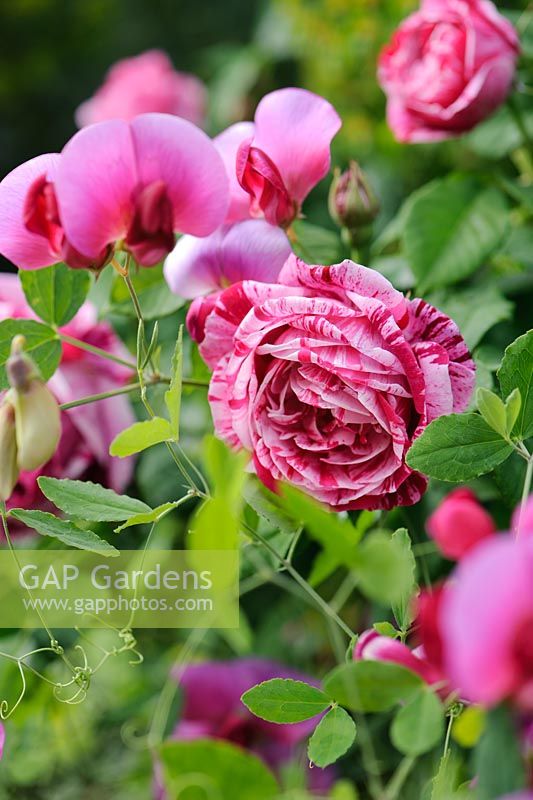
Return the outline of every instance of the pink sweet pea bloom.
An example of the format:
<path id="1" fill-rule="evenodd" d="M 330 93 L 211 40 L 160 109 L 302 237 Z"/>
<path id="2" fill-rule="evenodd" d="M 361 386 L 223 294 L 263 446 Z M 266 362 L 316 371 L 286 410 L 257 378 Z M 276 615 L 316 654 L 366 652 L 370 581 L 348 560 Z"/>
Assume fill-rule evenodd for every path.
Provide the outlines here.
<path id="1" fill-rule="evenodd" d="M 191 299 L 203 294 L 221 289 L 244 279 L 252 279 L 268 283 L 276 281 L 283 265 L 291 252 L 291 246 L 285 233 L 280 229 L 270 225 L 263 220 L 247 220 L 230 226 L 223 226 L 210 236 L 202 238 L 183 235 L 165 261 L 164 274 L 171 291 L 180 296 Z"/>
<path id="2" fill-rule="evenodd" d="M 440 682 L 442 677 L 438 670 L 429 662 L 422 647 L 412 650 L 405 644 L 388 636 L 380 635 L 377 631 L 370 629 L 362 633 L 359 637 L 353 652 L 353 660 L 365 660 L 391 662 L 410 670 L 420 676 L 424 681 L 430 685 Z"/>
<path id="3" fill-rule="evenodd" d="M 434 539 L 444 556 L 452 560 L 459 560 L 482 541 L 489 537 L 494 536 L 496 529 L 492 518 L 479 502 L 473 492 L 466 488 L 459 488 L 450 492 L 428 519 L 426 525 L 429 536 Z"/>
<path id="4" fill-rule="evenodd" d="M 330 144 L 341 126 L 341 119 L 328 101 L 304 89 L 286 88 L 268 94 L 259 102 L 253 123 L 242 123 L 232 126 L 214 140 L 225 161 L 230 179 L 231 204 L 228 222 L 248 216 L 263 217 L 271 224 L 286 227 L 299 215 L 302 203 L 311 190 L 327 173 L 330 167 Z M 249 196 L 247 204 L 244 192 Z"/>
<path id="5" fill-rule="evenodd" d="M 197 125 L 201 125 L 205 117 L 207 94 L 204 84 L 193 75 L 173 70 L 173 65 L 167 54 L 159 50 L 150 50 L 139 55 L 118 61 L 109 69 L 104 82 L 92 98 L 83 103 L 77 110 L 75 116 L 78 127 L 83 127 L 88 125 L 113 119 L 122 119 L 128 121 L 141 114 L 152 112 L 166 113 L 187 119 Z"/>
<path id="6" fill-rule="evenodd" d="M 174 231 L 202 236 L 212 233 L 224 220 L 228 203 L 228 181 L 222 160 L 209 138 L 192 124 L 182 119 L 162 114 L 144 114 L 129 122 L 118 120 L 100 123 L 80 130 L 65 146 L 57 169 L 55 184 L 62 222 L 67 236 L 74 246 L 90 258 L 95 258 L 104 249 L 121 241 L 139 263 L 145 266 L 156 265 L 174 248 Z"/>
<path id="7" fill-rule="evenodd" d="M 533 537 L 533 495 L 530 495 L 522 509 L 521 505 L 517 506 L 513 514 L 511 522 L 511 529 L 514 534 L 521 537 L 525 536 L 529 536 Z"/>
<path id="8" fill-rule="evenodd" d="M 389 125 L 399 141 L 424 142 L 446 139 L 468 131 L 492 113 L 506 98 L 511 88 L 519 49 L 517 32 L 489 0 L 422 0 L 421 8 L 402 23 L 380 56 L 378 78 L 388 98 L 387 115 Z"/>
<path id="9" fill-rule="evenodd" d="M 66 237 L 60 217 L 54 183 L 60 159 L 60 154 L 52 153 L 38 156 L 20 165 L 7 175 L 0 183 L 0 253 L 22 269 L 36 269 L 63 261 L 73 268 L 98 268 L 104 265 L 111 254 L 111 248 L 105 247 L 93 258 L 88 258 L 75 249 Z"/>
<path id="10" fill-rule="evenodd" d="M 120 431 L 134 422 L 134 415 L 126 396 L 119 396 L 62 412 L 62 435 L 58 449 L 51 460 L 38 471 L 22 472 L 9 503 L 10 507 L 34 508 L 43 506 L 45 502 L 37 484 L 37 478 L 41 475 L 63 478 L 94 480 L 122 493 L 132 478 L 133 460 L 109 457 L 109 445 Z M 60 403 L 65 403 L 93 394 L 97 394 L 119 387 L 132 376 L 131 371 L 120 365 L 64 343 L 61 363 L 48 385 Z M 128 353 L 107 322 L 98 322 L 96 309 L 87 302 L 64 329 L 70 335 L 110 352 L 124 359 L 128 358 Z M 0 277 L 0 319 L 15 318 L 31 318 L 35 315 L 28 306 L 16 275 L 4 274 Z"/>
<path id="11" fill-rule="evenodd" d="M 509 534 L 488 539 L 477 547 L 461 561 L 448 588 L 442 604 L 440 620 L 447 671 L 466 699 L 487 706 L 493 706 L 510 697 L 524 711 L 533 712 L 533 540 L 529 538 L 517 540 Z"/>
<path id="12" fill-rule="evenodd" d="M 474 364 L 456 325 L 448 317 L 420 299 L 408 300 L 379 273 L 347 260 L 334 266 L 309 266 L 291 254 L 276 285 L 247 281 L 231 286 L 214 298 L 197 299 L 191 306 L 186 323 L 206 363 L 214 370 L 208 394 L 217 434 L 234 448 L 251 451 L 256 473 L 266 486 L 275 490 L 278 481 L 288 481 L 336 510 L 388 508 L 417 502 L 426 488 L 426 478 L 408 468 L 404 458 L 411 444 L 429 422 L 441 415 L 466 409 L 474 386 Z"/>
<path id="13" fill-rule="evenodd" d="M 189 665 L 181 674 L 175 674 L 184 695 L 184 703 L 182 713 L 172 738 L 180 740 L 192 740 L 204 738 L 223 739 L 254 753 L 275 772 L 303 753 L 303 746 L 319 721 L 319 717 L 293 724 L 279 724 L 267 722 L 252 714 L 241 701 L 241 695 L 256 684 L 275 678 L 288 678 L 318 685 L 312 678 L 273 661 L 259 658 L 246 658 L 233 661 L 207 662 Z M 322 769 L 316 767 L 308 770 L 308 787 L 321 795 L 328 791 L 334 779 L 335 772 L 333 768 Z M 156 800 L 164 800 L 166 795 L 158 780 L 156 770 Z"/>

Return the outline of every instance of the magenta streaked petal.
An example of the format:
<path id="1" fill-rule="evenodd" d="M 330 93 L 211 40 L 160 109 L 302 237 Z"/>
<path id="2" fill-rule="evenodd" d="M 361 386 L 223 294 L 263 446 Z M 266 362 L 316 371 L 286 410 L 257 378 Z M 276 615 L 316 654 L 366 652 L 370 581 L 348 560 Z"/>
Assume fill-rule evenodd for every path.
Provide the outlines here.
<path id="1" fill-rule="evenodd" d="M 7 175 L 0 184 L 0 253 L 22 269 L 36 269 L 56 263 L 61 260 L 59 252 L 53 250 L 45 237 L 29 231 L 24 224 L 23 217 L 26 198 L 31 185 L 38 179 L 44 176 L 53 182 L 60 159 L 59 154 L 52 153 L 39 156 L 20 165 Z"/>

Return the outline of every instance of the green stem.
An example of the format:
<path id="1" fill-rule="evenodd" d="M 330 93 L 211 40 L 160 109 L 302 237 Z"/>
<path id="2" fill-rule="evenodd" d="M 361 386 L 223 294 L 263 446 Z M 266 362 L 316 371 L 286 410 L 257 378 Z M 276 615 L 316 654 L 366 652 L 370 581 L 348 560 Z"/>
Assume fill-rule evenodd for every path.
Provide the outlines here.
<path id="1" fill-rule="evenodd" d="M 88 352 L 118 364 L 134 371 L 137 369 L 135 363 L 128 361 L 105 350 L 92 345 L 88 343 L 70 336 L 61 331 L 58 331 L 58 335 L 60 340 L 77 348 Z"/>
<path id="2" fill-rule="evenodd" d="M 64 411 L 81 406 L 86 405 L 113 397 L 124 395 L 134 392 L 140 389 L 140 383 L 136 382 L 110 391 L 87 396 L 71 402 L 61 404 L 60 409 Z"/>
<path id="3" fill-rule="evenodd" d="M 386 789 L 385 794 L 386 800 L 396 800 L 399 796 L 406 779 L 416 762 L 416 757 L 404 757 L 392 777 Z"/>
<path id="4" fill-rule="evenodd" d="M 533 476 L 533 454 L 529 454 L 527 462 L 526 472 L 522 494 L 520 507 L 519 518 L 516 534 L 517 540 L 520 536 L 521 530 L 526 507 L 530 493 Z"/>

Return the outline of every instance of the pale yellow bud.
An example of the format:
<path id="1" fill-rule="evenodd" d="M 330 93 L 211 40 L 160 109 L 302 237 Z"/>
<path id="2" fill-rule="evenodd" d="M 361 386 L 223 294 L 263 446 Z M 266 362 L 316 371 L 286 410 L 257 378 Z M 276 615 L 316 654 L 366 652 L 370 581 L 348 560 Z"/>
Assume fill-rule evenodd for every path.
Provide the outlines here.
<path id="1" fill-rule="evenodd" d="M 29 471 L 37 469 L 45 464 L 53 455 L 58 447 L 61 431 L 60 409 L 56 400 L 45 384 L 40 379 L 32 378 L 26 391 L 11 390 L 12 401 L 15 407 L 16 436 L 17 448 L 17 461 L 19 469 Z"/>
<path id="2" fill-rule="evenodd" d="M 15 422 L 15 411 L 12 405 L 9 401 L 5 400 L 0 406 L 0 500 L 7 501 L 11 495 L 18 479 L 19 473 L 17 462 L 17 452 Z"/>

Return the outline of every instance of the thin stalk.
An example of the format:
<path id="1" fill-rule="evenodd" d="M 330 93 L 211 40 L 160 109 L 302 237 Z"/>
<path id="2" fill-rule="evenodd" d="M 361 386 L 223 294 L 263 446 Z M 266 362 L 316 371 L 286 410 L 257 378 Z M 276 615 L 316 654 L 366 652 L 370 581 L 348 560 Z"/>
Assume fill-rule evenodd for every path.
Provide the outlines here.
<path id="1" fill-rule="evenodd" d="M 404 783 L 416 762 L 416 757 L 405 757 L 401 761 L 386 788 L 385 796 L 386 800 L 396 800 L 399 796 L 404 784 Z"/>
<path id="2" fill-rule="evenodd" d="M 521 500 L 518 524 L 516 534 L 517 539 L 520 537 L 521 529 L 530 492 L 533 476 L 533 454 L 530 454 L 527 463 L 526 473 L 524 483 Z"/>
<path id="3" fill-rule="evenodd" d="M 136 364 L 132 361 L 128 361 L 105 350 L 78 339 L 66 334 L 62 331 L 58 331 L 58 335 L 60 340 L 73 346 L 81 350 L 83 350 L 118 364 L 134 371 L 137 369 Z"/>

